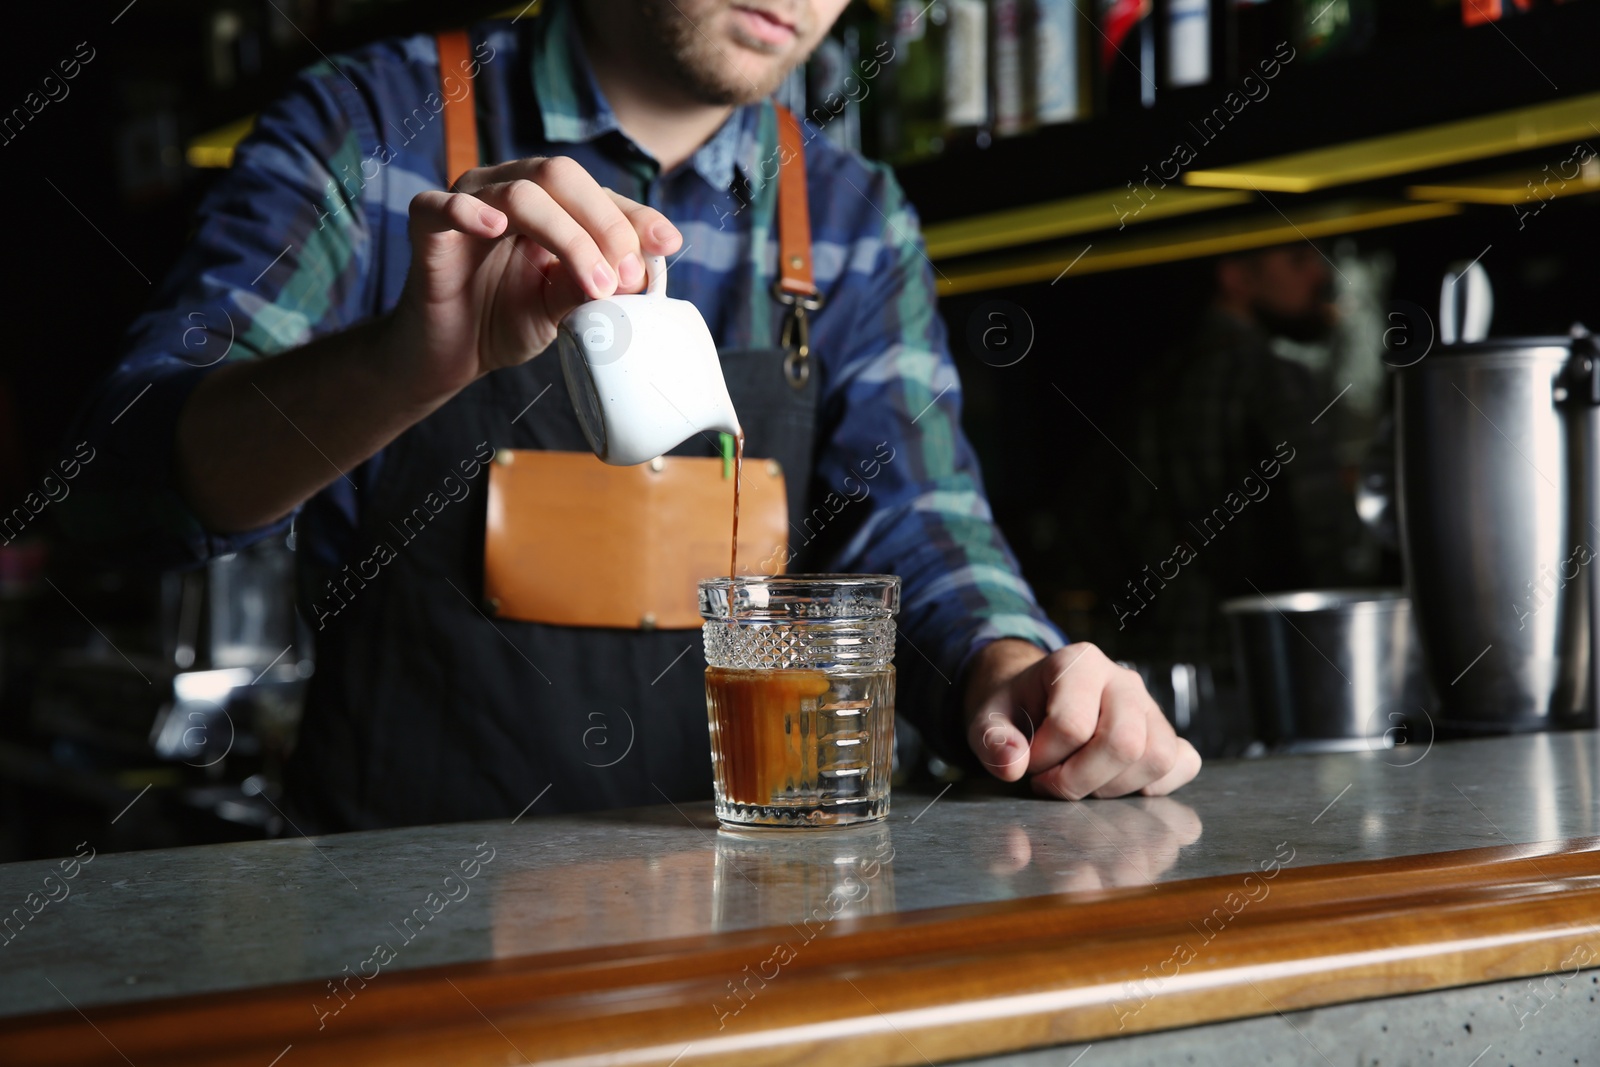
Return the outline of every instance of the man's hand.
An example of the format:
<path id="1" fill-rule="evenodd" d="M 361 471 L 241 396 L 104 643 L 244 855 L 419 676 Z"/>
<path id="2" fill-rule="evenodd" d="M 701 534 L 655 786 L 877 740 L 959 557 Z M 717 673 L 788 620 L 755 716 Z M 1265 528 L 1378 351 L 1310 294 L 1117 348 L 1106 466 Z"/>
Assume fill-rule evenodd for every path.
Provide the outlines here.
<path id="1" fill-rule="evenodd" d="M 601 187 L 579 164 L 565 157 L 520 160 L 468 172 L 458 183 L 463 192 L 428 191 L 416 195 L 410 204 L 411 265 L 402 293 L 391 313 L 268 359 L 234 361 L 199 382 L 185 403 L 175 432 L 179 489 L 206 527 L 216 531 L 244 531 L 278 520 L 346 471 L 360 464 L 487 372 L 525 362 L 551 345 L 560 319 L 582 302 L 644 287 L 646 256 L 670 254 L 683 237 L 662 214 Z"/>
<path id="2" fill-rule="evenodd" d="M 581 165 L 567 157 L 521 159 L 467 172 L 457 184 L 458 193 L 437 190 L 418 193 L 410 203 L 411 266 L 400 300 L 389 318 L 386 344 L 422 400 L 450 395 L 489 371 L 522 363 L 550 346 L 560 320 L 581 302 L 642 289 L 645 282 L 644 257 L 669 254 L 681 245 L 682 234 L 659 212 L 602 187 Z"/>
<path id="3" fill-rule="evenodd" d="M 987 768 L 1003 781 L 1016 781 L 1028 773 L 1035 793 L 1066 799 L 1119 796 L 1137 792 L 1150 796 L 1166 795 L 1192 779 L 1201 767 L 1199 755 L 1188 741 L 1178 737 L 1134 671 L 1116 665 L 1091 643 L 1076 643 L 1049 654 L 1029 642 L 1005 638 L 981 648 L 968 668 L 965 701 L 968 743 Z"/>

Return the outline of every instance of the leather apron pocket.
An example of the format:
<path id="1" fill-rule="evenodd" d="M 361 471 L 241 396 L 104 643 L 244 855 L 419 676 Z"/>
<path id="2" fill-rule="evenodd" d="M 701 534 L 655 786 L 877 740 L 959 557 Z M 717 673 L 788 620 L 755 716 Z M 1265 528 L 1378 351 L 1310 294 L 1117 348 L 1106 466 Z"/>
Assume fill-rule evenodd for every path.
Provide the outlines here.
<path id="1" fill-rule="evenodd" d="M 486 610 L 497 617 L 552 625 L 630 629 L 692 629 L 701 626 L 697 600 L 698 581 L 727 573 L 732 525 L 733 483 L 731 459 L 669 455 L 635 466 L 609 466 L 588 452 L 499 449 L 490 467 L 484 544 L 483 593 Z M 788 509 L 783 471 L 776 460 L 745 457 L 738 548 L 742 573 L 782 573 L 787 556 Z"/>

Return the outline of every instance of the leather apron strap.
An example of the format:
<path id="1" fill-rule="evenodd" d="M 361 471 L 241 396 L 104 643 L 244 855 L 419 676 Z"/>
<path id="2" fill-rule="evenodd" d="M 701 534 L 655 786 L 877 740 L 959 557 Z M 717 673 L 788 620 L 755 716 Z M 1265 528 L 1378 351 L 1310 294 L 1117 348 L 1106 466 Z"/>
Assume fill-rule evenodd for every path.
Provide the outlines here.
<path id="1" fill-rule="evenodd" d="M 778 188 L 778 235 L 779 251 L 778 274 L 771 293 L 778 302 L 790 306 L 782 330 L 781 345 L 787 352 L 784 362 L 785 377 L 794 389 L 803 390 L 810 375 L 809 313 L 821 308 L 824 300 L 813 279 L 809 216 L 801 132 L 798 120 L 787 108 L 775 104 L 778 123 L 779 161 Z"/>
<path id="2" fill-rule="evenodd" d="M 812 255 L 806 182 L 803 160 L 803 145 L 799 123 L 793 113 L 781 105 L 775 105 L 778 121 L 779 160 L 778 213 L 779 269 L 777 287 L 784 295 L 815 299 L 819 292 L 813 281 Z"/>
<path id="3" fill-rule="evenodd" d="M 471 52 L 469 36 L 465 28 L 438 33 L 437 38 L 442 95 L 444 106 L 442 114 L 446 159 L 446 180 L 452 189 L 463 174 L 479 164 L 479 151 L 472 78 L 463 76 L 460 80 L 465 87 L 465 93 L 453 100 L 445 82 L 452 70 L 464 73 L 471 69 Z"/>

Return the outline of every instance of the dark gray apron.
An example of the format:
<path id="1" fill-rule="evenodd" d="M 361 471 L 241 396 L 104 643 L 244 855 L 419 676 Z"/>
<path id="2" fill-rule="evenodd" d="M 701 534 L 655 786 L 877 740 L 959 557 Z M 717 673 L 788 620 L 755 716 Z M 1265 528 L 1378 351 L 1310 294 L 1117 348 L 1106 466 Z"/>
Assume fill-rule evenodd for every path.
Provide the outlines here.
<path id="1" fill-rule="evenodd" d="M 700 631 L 572 628 L 489 618 L 480 610 L 487 471 L 479 473 L 467 498 L 445 504 L 409 542 L 413 510 L 441 500 L 441 483 L 487 447 L 587 451 L 553 348 L 525 365 L 488 374 L 388 446 L 375 490 L 364 495 L 356 545 L 392 545 L 394 556 L 321 631 L 298 744 L 285 772 L 287 812 L 303 833 L 515 816 L 538 796 L 540 814 L 709 798 L 712 785 Z M 720 354 L 730 393 L 747 431 L 746 457 L 777 459 L 783 466 L 791 521 L 803 512 L 811 475 L 819 374 L 797 390 L 785 380 L 781 348 L 724 351 Z M 716 455 L 712 442 L 697 434 L 671 454 Z M 528 561 L 528 566 L 565 566 L 553 559 Z"/>

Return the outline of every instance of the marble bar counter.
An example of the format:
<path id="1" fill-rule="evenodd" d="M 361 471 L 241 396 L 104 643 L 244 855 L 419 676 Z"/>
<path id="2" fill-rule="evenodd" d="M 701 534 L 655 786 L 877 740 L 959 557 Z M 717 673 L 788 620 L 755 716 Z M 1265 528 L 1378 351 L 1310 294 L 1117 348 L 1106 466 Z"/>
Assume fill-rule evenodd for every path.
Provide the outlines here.
<path id="1" fill-rule="evenodd" d="M 97 853 L 87 841 L 73 858 L 0 865 L 0 1064 L 168 1064 L 567 1064 L 923 1064 L 1002 1056 L 987 1063 L 1158 1062 L 1176 1040 L 1195 1063 L 1254 1061 L 1215 1042 L 1282 1040 L 1286 1062 L 1349 1063 L 1381 1046 L 1375 1012 L 1438 1028 L 1438 1063 L 1504 1063 L 1514 1041 L 1600 1043 L 1600 741 L 1584 732 L 1440 743 L 1369 752 L 1213 763 L 1175 797 L 1060 803 L 996 782 L 964 781 L 937 793 L 897 790 L 886 822 L 848 830 L 736 832 L 718 829 L 707 801 L 574 816 L 541 815 L 539 802 L 517 819 L 132 853 Z M 1340 1047 L 1370 1021 L 1372 1043 Z M 1327 1011 L 1368 1012 L 1333 1026 Z"/>

